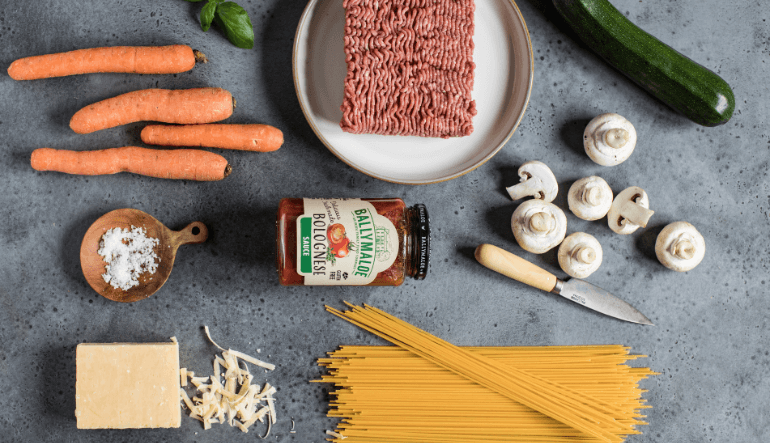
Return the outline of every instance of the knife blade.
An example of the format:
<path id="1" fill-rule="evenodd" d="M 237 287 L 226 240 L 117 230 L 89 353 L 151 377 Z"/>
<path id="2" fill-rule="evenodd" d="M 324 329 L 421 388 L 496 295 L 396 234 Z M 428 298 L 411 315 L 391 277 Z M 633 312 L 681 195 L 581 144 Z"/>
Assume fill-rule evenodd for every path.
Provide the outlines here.
<path id="1" fill-rule="evenodd" d="M 477 261 L 486 267 L 516 280 L 547 292 L 551 292 L 593 310 L 612 317 L 629 322 L 647 325 L 654 325 L 649 319 L 631 305 L 601 288 L 585 281 L 573 278 L 567 281 L 561 280 L 547 271 L 515 255 L 498 247 L 488 244 L 483 244 L 477 247 L 475 254 Z"/>

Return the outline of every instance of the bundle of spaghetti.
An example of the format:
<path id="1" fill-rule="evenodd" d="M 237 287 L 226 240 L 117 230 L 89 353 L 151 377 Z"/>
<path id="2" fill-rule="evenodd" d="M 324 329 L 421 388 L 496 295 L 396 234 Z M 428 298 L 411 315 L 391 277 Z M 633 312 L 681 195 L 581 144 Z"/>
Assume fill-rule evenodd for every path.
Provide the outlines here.
<path id="1" fill-rule="evenodd" d="M 318 362 L 329 371 L 319 382 L 335 383 L 338 388 L 333 394 L 329 416 L 344 419 L 337 432 L 352 440 L 345 442 L 368 441 L 390 442 L 429 441 L 441 442 L 472 441 L 597 441 L 535 411 L 487 389 L 410 352 L 397 347 L 344 346 Z M 604 346 L 464 348 L 472 353 L 477 353 L 559 383 L 581 392 L 591 394 L 626 411 L 635 412 L 633 425 L 641 425 L 639 410 L 649 408 L 640 397 L 643 392 L 638 386 L 639 381 L 654 373 L 647 368 L 634 368 L 624 364 L 641 356 L 628 354 L 631 349 L 621 346 Z"/>
<path id="2" fill-rule="evenodd" d="M 332 371 L 321 380 L 338 385 L 330 415 L 345 418 L 339 426 L 348 443 L 376 441 L 425 442 L 473 441 L 586 442 L 622 442 L 627 435 L 640 433 L 634 426 L 645 424 L 639 410 L 649 407 L 640 399 L 639 381 L 652 373 L 648 368 L 633 368 L 622 364 L 637 357 L 628 354 L 629 349 L 622 346 L 522 348 L 462 348 L 455 346 L 373 307 L 358 307 L 348 304 L 353 309 L 344 312 L 328 307 L 328 311 L 386 339 L 402 348 L 344 347 L 320 362 Z M 464 433 L 457 424 L 473 420 L 473 427 Z"/>

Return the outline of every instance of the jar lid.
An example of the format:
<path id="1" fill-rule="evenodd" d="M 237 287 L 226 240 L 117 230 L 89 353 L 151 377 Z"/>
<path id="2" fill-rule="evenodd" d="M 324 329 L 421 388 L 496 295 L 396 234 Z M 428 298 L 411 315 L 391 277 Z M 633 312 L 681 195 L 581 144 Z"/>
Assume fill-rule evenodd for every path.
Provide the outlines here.
<path id="1" fill-rule="evenodd" d="M 412 261 L 414 264 L 415 273 L 413 277 L 418 280 L 422 280 L 427 276 L 430 252 L 430 225 L 428 212 L 424 204 L 417 204 L 412 207 L 414 215 L 412 222 L 412 230 L 414 242 L 414 246 L 412 249 Z"/>

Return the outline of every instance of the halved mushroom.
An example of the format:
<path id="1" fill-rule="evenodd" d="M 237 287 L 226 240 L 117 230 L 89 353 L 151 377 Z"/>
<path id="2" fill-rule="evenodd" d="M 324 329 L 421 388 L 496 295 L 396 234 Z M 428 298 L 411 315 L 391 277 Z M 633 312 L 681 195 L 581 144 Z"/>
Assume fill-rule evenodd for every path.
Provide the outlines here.
<path id="1" fill-rule="evenodd" d="M 527 251 L 538 254 L 546 252 L 561 243 L 566 233 L 567 220 L 563 211 L 553 204 L 539 200 L 528 200 L 517 207 L 512 216 L 511 225 L 514 236 L 521 247 Z"/>
<path id="2" fill-rule="evenodd" d="M 587 126 L 584 132 L 584 147 L 587 154 L 592 160 L 598 164 L 606 166 L 613 166 L 621 163 L 630 157 L 635 147 L 637 136 L 634 126 L 625 118 L 615 113 L 606 113 L 595 117 Z"/>
<path id="3" fill-rule="evenodd" d="M 680 221 L 667 225 L 660 233 L 657 238 L 655 248 L 657 257 L 662 264 L 668 268 L 680 272 L 685 272 L 694 268 L 701 262 L 705 255 L 705 241 L 703 237 L 691 223 Z"/>
<path id="4" fill-rule="evenodd" d="M 520 184 L 505 188 L 513 200 L 517 200 L 528 196 L 532 196 L 536 199 L 542 200 L 549 203 L 554 200 L 558 192 L 558 184 L 554 175 L 548 166 L 539 161 L 530 161 L 521 165 L 518 171 L 520 178 Z"/>
<path id="5" fill-rule="evenodd" d="M 568 192 L 568 204 L 571 211 L 579 218 L 590 221 L 599 219 L 605 216 L 610 209 L 613 199 L 613 193 L 606 181 L 599 177 L 595 176 L 590 176 L 576 181 L 570 188 Z"/>
<path id="6" fill-rule="evenodd" d="M 576 232 L 566 237 L 559 247 L 558 254 L 558 260 L 562 270 L 569 275 L 576 278 L 585 278 L 589 276 L 599 268 L 602 262 L 603 256 L 602 247 L 596 238 L 586 233 L 580 232 Z"/>
<path id="7" fill-rule="evenodd" d="M 624 235 L 633 233 L 640 227 L 646 227 L 650 218 L 654 213 L 649 207 L 649 199 L 647 194 L 643 189 L 633 186 L 624 190 L 616 196 L 608 213 L 608 223 L 610 228 L 616 233 Z"/>

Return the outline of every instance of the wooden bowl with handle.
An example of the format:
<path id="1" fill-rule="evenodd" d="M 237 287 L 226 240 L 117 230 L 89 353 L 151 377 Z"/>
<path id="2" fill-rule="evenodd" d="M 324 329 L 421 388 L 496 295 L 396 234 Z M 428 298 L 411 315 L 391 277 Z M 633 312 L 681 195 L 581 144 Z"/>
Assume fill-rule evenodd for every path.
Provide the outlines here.
<path id="1" fill-rule="evenodd" d="M 99 218 L 90 226 L 83 239 L 80 252 L 81 266 L 85 277 L 91 287 L 98 293 L 108 299 L 120 302 L 132 302 L 148 298 L 162 287 L 170 275 L 180 245 L 202 243 L 208 238 L 208 229 L 203 223 L 195 221 L 179 231 L 172 231 L 155 218 L 140 210 L 127 208 L 112 211 Z M 155 273 L 143 272 L 138 279 L 140 284 L 127 290 L 114 287 L 102 278 L 106 271 L 106 262 L 98 252 L 102 236 L 109 230 L 117 227 L 129 230 L 133 227 L 145 228 L 147 237 L 158 239 L 158 244 L 153 248 L 157 258 L 157 268 Z"/>

